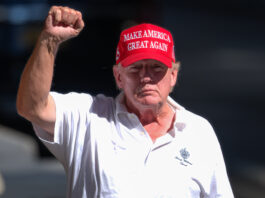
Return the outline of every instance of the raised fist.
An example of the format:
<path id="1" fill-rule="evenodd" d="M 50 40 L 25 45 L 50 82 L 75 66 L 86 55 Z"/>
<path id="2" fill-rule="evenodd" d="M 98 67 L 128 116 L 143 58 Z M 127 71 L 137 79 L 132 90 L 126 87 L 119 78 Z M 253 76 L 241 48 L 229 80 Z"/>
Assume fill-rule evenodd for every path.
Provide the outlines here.
<path id="1" fill-rule="evenodd" d="M 68 7 L 56 6 L 52 6 L 45 21 L 45 23 L 44 32 L 51 36 L 55 37 L 56 39 L 59 43 L 69 39 L 76 36 L 80 33 L 84 26 L 84 21 L 83 21 L 81 12 L 75 10 Z"/>

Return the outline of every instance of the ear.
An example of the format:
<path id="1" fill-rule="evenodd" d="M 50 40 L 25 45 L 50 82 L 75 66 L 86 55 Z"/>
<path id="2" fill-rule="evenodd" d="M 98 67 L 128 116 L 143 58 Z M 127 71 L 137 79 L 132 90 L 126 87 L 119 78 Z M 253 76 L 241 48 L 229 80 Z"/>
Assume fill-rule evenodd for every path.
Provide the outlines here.
<path id="1" fill-rule="evenodd" d="M 176 62 L 173 68 L 172 67 L 171 76 L 171 87 L 174 87 L 177 81 L 178 75 L 178 71 L 180 64 L 180 62 Z"/>
<path id="2" fill-rule="evenodd" d="M 121 73 L 121 69 L 119 65 L 114 65 L 113 68 L 113 73 L 117 87 L 120 89 L 122 89 Z"/>

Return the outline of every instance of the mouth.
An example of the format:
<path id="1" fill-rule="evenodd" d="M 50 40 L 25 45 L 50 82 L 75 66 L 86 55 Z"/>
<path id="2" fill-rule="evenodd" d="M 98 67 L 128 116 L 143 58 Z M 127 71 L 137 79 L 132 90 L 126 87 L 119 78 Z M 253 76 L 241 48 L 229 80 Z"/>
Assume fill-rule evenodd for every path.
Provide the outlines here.
<path id="1" fill-rule="evenodd" d="M 152 89 L 142 89 L 140 90 L 139 90 L 137 95 L 140 96 L 145 96 L 153 94 L 157 92 L 156 90 Z"/>

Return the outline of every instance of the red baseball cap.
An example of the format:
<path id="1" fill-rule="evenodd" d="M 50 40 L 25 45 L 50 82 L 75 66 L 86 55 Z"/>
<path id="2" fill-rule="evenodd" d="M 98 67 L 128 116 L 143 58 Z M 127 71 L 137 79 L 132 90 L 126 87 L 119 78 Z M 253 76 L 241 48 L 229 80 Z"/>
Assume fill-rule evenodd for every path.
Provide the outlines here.
<path id="1" fill-rule="evenodd" d="M 120 39 L 117 47 L 116 54 L 116 64 L 122 63 L 120 64 L 124 67 L 126 67 L 137 61 L 145 59 L 154 59 L 161 62 L 171 69 L 172 65 L 172 62 L 175 62 L 174 44 L 173 39 L 171 33 L 167 30 L 161 27 L 151 24 L 144 23 L 144 24 L 137 25 L 127 29 L 121 32 Z"/>

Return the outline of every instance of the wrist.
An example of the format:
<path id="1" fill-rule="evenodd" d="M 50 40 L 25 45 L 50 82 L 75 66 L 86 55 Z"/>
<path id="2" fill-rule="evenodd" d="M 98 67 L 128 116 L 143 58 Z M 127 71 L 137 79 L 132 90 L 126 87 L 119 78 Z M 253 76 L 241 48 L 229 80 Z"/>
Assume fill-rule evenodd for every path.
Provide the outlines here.
<path id="1" fill-rule="evenodd" d="M 61 42 L 59 38 L 56 36 L 55 36 L 43 31 L 43 33 L 42 31 L 39 37 L 39 41 L 40 45 L 45 47 L 46 49 L 47 47 L 48 52 L 51 53 L 55 55 L 58 49 Z"/>

